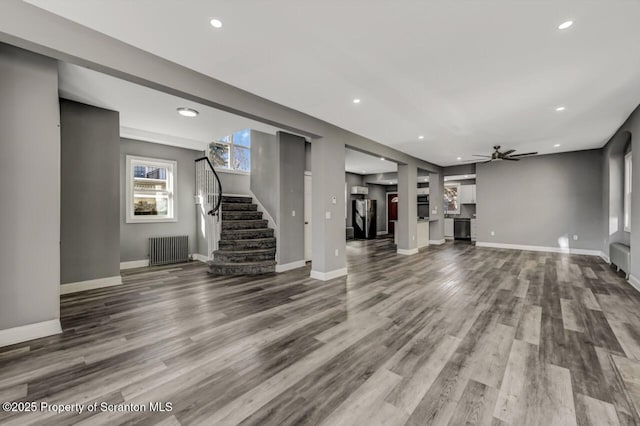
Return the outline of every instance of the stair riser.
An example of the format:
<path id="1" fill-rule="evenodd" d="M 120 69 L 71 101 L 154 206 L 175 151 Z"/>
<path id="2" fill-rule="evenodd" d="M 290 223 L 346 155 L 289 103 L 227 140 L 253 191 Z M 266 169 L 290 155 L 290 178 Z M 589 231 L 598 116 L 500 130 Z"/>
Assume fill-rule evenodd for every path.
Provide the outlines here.
<path id="1" fill-rule="evenodd" d="M 222 216 L 222 220 L 262 220 L 262 212 L 251 212 L 253 211 L 239 212 L 230 211 L 224 212 L 223 210 Z"/>
<path id="2" fill-rule="evenodd" d="M 223 219 L 222 226 L 222 230 L 238 230 L 259 229 L 263 229 L 268 227 L 268 220 L 254 220 L 256 221 L 248 220 L 244 220 L 235 222 L 225 221 Z"/>
<path id="3" fill-rule="evenodd" d="M 275 273 L 275 266 L 271 265 L 265 266 L 231 266 L 225 265 L 225 266 L 210 264 L 209 269 L 209 273 L 219 275 L 254 275 L 270 273 Z"/>
<path id="4" fill-rule="evenodd" d="M 250 250 L 257 249 L 276 248 L 276 240 L 266 241 L 245 240 L 243 241 L 228 241 L 220 240 L 219 243 L 219 248 L 222 250 Z"/>
<path id="5" fill-rule="evenodd" d="M 221 234 L 221 240 L 240 240 L 249 239 L 272 238 L 274 235 L 274 229 L 252 229 L 250 230 L 223 230 Z"/>
<path id="6" fill-rule="evenodd" d="M 257 205 L 255 204 L 251 204 L 229 203 L 224 203 L 223 202 L 222 207 L 223 212 L 228 211 L 257 211 Z"/>
<path id="7" fill-rule="evenodd" d="M 214 254 L 214 261 L 225 262 L 252 262 L 270 260 L 275 260 L 275 253 L 244 253 L 240 254 L 228 253 L 223 254 Z"/>
<path id="8" fill-rule="evenodd" d="M 250 197 L 237 197 L 223 196 L 222 198 L 222 202 L 225 203 L 232 203 L 247 204 L 251 204 L 254 200 Z"/>

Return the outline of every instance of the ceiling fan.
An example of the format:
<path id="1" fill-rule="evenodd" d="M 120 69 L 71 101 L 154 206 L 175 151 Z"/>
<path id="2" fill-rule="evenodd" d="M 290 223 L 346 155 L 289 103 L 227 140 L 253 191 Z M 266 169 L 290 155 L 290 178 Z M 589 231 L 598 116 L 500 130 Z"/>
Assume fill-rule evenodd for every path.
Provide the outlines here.
<path id="1" fill-rule="evenodd" d="M 513 161 L 519 161 L 523 157 L 539 154 L 537 152 L 533 152 L 518 154 L 513 154 L 516 150 L 512 149 L 504 152 L 500 152 L 501 145 L 496 145 L 493 147 L 494 151 L 491 155 L 472 155 L 478 157 L 489 158 L 485 161 L 481 161 L 481 163 L 496 161 L 506 160 Z M 477 160 L 469 160 L 466 162 L 477 162 Z"/>

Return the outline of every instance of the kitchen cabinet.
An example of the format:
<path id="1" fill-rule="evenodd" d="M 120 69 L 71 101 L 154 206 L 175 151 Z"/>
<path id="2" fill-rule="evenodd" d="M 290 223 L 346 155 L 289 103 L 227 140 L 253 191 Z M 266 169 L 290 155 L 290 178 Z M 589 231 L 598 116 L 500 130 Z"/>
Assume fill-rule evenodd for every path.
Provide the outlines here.
<path id="1" fill-rule="evenodd" d="M 454 219 L 452 218 L 445 218 L 444 221 L 444 235 L 446 239 L 453 239 L 454 237 Z"/>
<path id="2" fill-rule="evenodd" d="M 472 218 L 471 220 L 470 229 L 471 241 L 476 241 L 477 237 L 477 219 Z"/>
<path id="3" fill-rule="evenodd" d="M 460 204 L 476 204 L 476 184 L 472 185 L 460 185 L 460 191 L 459 196 Z"/>

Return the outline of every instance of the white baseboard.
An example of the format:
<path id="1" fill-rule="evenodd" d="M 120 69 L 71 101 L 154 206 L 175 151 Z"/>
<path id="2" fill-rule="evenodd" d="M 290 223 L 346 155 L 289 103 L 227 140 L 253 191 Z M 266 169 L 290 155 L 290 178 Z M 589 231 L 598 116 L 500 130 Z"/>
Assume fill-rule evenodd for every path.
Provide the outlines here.
<path id="1" fill-rule="evenodd" d="M 454 240 L 454 237 L 452 236 L 449 236 L 445 237 L 445 240 Z"/>
<path id="2" fill-rule="evenodd" d="M 120 265 L 120 269 L 123 270 L 137 268 L 144 267 L 148 267 L 149 265 L 149 260 L 147 259 L 142 259 L 144 260 L 131 261 L 121 262 Z"/>
<path id="3" fill-rule="evenodd" d="M 377 235 L 386 235 L 387 233 L 388 232 L 384 230 L 382 231 L 377 231 Z"/>
<path id="4" fill-rule="evenodd" d="M 397 254 L 404 255 L 411 255 L 416 254 L 420 251 L 419 250 L 418 248 L 408 249 L 402 249 L 398 248 L 397 250 Z"/>
<path id="5" fill-rule="evenodd" d="M 79 282 L 62 284 L 60 292 L 61 295 L 79 292 L 89 290 L 120 285 L 122 284 L 122 279 L 120 275 L 115 276 Z"/>
<path id="6" fill-rule="evenodd" d="M 305 267 L 306 263 L 306 261 L 302 260 L 298 261 L 285 264 L 277 264 L 274 270 L 278 273 L 300 268 Z"/>
<path id="7" fill-rule="evenodd" d="M 640 291 L 640 279 L 639 279 L 633 275 L 630 275 L 629 278 L 628 282 L 637 290 Z"/>
<path id="8" fill-rule="evenodd" d="M 62 331 L 59 318 L 42 322 L 21 326 L 3 330 L 0 330 L 0 347 L 7 346 L 52 335 L 61 333 Z"/>
<path id="9" fill-rule="evenodd" d="M 609 256 L 608 256 L 603 252 L 601 251 L 599 256 L 608 264 L 612 263 L 611 262 Z"/>
<path id="10" fill-rule="evenodd" d="M 429 240 L 429 244 L 432 245 L 441 245 L 445 243 L 447 241 L 444 238 L 440 240 Z"/>
<path id="11" fill-rule="evenodd" d="M 193 258 L 195 261 L 199 261 L 205 263 L 206 263 L 210 260 L 207 256 L 200 254 L 193 254 Z"/>
<path id="12" fill-rule="evenodd" d="M 515 250 L 543 252 L 558 253 L 582 255 L 596 256 L 601 257 L 602 252 L 598 250 L 576 249 L 569 248 L 551 247 L 527 245 L 509 244 L 486 242 L 476 242 L 476 246 L 481 247 L 495 248 Z"/>
<path id="13" fill-rule="evenodd" d="M 327 272 L 321 272 L 312 270 L 309 277 L 323 281 L 327 281 L 333 279 L 347 275 L 347 267 Z"/>

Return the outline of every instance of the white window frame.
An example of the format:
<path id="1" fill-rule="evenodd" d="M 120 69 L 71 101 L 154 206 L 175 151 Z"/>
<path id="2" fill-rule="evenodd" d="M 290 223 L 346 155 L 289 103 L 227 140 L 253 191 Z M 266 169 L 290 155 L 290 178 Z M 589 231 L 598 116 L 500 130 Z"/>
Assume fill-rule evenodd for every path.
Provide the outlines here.
<path id="1" fill-rule="evenodd" d="M 235 154 L 233 148 L 235 146 L 241 149 L 246 149 L 250 151 L 251 147 L 246 147 L 242 145 L 238 145 L 234 143 L 234 138 L 232 134 L 227 137 L 231 140 L 229 142 L 221 140 L 217 140 L 213 143 L 229 146 L 229 166 L 228 168 L 217 166 L 214 167 L 216 171 L 219 171 L 225 173 L 239 174 L 246 175 L 250 175 L 250 171 L 239 170 L 232 167 L 234 163 L 234 156 Z M 251 168 L 251 161 L 250 163 L 250 170 Z"/>
<path id="2" fill-rule="evenodd" d="M 153 223 L 176 222 L 178 221 L 177 209 L 175 207 L 175 203 L 177 183 L 177 161 L 128 155 L 126 157 L 126 223 Z M 160 217 L 146 216 L 136 216 L 134 213 L 134 190 L 133 171 L 134 165 L 142 164 L 146 166 L 155 166 L 167 169 L 168 215 Z"/>
<path id="3" fill-rule="evenodd" d="M 625 155 L 624 172 L 625 177 L 624 180 L 624 230 L 627 232 L 631 232 L 631 219 L 632 187 L 632 152 Z"/>

